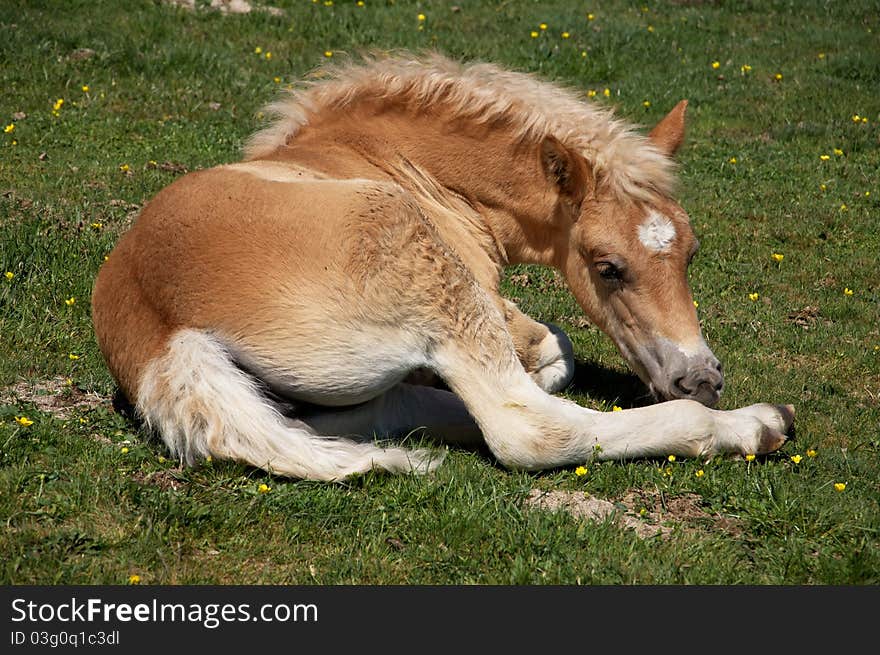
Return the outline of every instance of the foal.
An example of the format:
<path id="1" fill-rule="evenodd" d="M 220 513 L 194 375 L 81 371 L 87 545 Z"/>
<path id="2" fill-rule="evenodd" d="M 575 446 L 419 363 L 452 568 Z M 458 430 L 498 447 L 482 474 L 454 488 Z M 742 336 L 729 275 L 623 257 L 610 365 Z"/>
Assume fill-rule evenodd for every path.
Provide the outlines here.
<path id="1" fill-rule="evenodd" d="M 382 446 L 372 440 L 420 430 L 449 443 L 485 442 L 502 465 L 532 470 L 602 459 L 770 452 L 780 447 L 793 420 L 792 406 L 760 404 L 731 411 L 713 410 L 724 384 L 720 365 L 702 338 L 685 271 L 698 245 L 684 211 L 671 197 L 673 156 L 684 138 L 685 100 L 678 104 L 647 136 L 557 86 L 487 64 L 461 65 L 435 57 L 372 60 L 343 67 L 270 107 L 278 120 L 251 139 L 243 162 L 187 174 L 156 195 L 119 243 L 97 276 L 92 302 L 96 336 L 110 370 L 139 413 L 180 459 L 190 464 L 208 456 L 237 460 L 287 476 L 331 481 L 373 469 L 395 472 L 432 470 L 441 460 L 435 451 Z M 657 405 L 618 412 L 596 412 L 550 394 L 565 387 L 573 375 L 572 344 L 560 329 L 531 320 L 498 293 L 502 268 L 520 262 L 557 267 L 589 318 L 612 338 L 625 359 L 661 401 Z M 411 382 L 425 370 L 439 376 L 451 391 Z"/>

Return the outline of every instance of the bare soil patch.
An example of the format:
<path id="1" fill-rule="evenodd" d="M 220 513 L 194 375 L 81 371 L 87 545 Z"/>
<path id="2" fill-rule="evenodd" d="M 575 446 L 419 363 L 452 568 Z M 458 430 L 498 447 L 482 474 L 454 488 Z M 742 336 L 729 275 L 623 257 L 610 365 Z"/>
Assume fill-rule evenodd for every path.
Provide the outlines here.
<path id="1" fill-rule="evenodd" d="M 198 2 L 195 0 L 164 0 L 168 4 L 179 6 L 191 10 L 203 9 L 204 8 L 217 11 L 224 15 L 247 14 L 253 11 L 264 11 L 273 15 L 283 15 L 283 10 L 279 8 L 270 6 L 263 6 L 244 0 L 211 0 L 210 3 Z"/>
<path id="2" fill-rule="evenodd" d="M 138 484 L 155 486 L 164 491 L 171 489 L 175 490 L 181 488 L 186 483 L 179 479 L 178 474 L 181 469 L 167 469 L 165 470 L 155 471 L 148 473 L 144 473 L 140 471 L 133 472 L 130 477 Z"/>
<path id="3" fill-rule="evenodd" d="M 5 403 L 29 403 L 35 405 L 39 411 L 46 413 L 63 420 L 71 418 L 74 414 L 90 410 L 100 406 L 112 409 L 111 399 L 92 392 L 86 392 L 71 384 L 63 377 L 56 377 L 44 381 L 34 382 L 21 381 L 0 391 L 0 400 Z"/>
<path id="4" fill-rule="evenodd" d="M 552 512 L 563 511 L 580 520 L 601 522 L 609 520 L 625 528 L 634 530 L 637 536 L 643 539 L 655 537 L 666 538 L 676 528 L 687 530 L 718 529 L 733 535 L 741 534 L 741 530 L 734 519 L 708 513 L 701 507 L 701 497 L 695 494 L 685 494 L 674 497 L 665 497 L 659 493 L 636 490 L 629 491 L 620 499 L 614 502 L 592 496 L 584 492 L 556 490 L 552 492 L 533 488 L 526 499 L 526 508 Z"/>

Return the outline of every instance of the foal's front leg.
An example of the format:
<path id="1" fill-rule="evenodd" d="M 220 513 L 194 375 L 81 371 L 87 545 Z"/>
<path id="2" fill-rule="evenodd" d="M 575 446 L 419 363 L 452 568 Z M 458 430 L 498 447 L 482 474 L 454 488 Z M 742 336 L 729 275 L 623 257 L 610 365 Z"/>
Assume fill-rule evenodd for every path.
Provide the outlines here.
<path id="1" fill-rule="evenodd" d="M 507 467 L 534 470 L 570 465 L 596 459 L 618 460 L 673 455 L 685 457 L 700 457 L 723 453 L 762 454 L 776 450 L 783 445 L 794 418 L 794 409 L 787 405 L 760 404 L 730 411 L 712 410 L 693 400 L 677 400 L 619 412 L 597 412 L 544 392 L 522 366 L 509 333 L 506 319 L 483 303 L 480 325 L 458 330 L 432 350 L 431 365 L 461 399 L 478 424 L 488 446 L 500 462 Z"/>
<path id="2" fill-rule="evenodd" d="M 563 330 L 555 325 L 536 321 L 522 312 L 514 303 L 504 299 L 505 318 L 517 355 L 525 370 L 540 388 L 549 393 L 555 393 L 564 389 L 572 380 L 574 373 L 574 356 L 572 343 Z"/>
<path id="3" fill-rule="evenodd" d="M 573 378 L 575 370 L 573 346 L 569 338 L 563 330 L 556 325 L 536 321 L 521 311 L 514 303 L 502 298 L 507 328 L 513 341 L 517 356 L 522 366 L 540 388 L 548 393 L 556 393 L 566 388 Z M 436 374 L 426 369 L 418 369 L 410 374 L 406 382 L 414 385 L 437 386 L 441 382 Z"/>

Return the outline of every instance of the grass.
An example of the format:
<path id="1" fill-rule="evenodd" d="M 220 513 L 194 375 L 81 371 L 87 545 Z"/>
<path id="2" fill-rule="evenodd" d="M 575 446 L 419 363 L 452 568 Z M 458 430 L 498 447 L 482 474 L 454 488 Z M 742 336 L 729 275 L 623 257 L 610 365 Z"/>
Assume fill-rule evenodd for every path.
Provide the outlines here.
<path id="1" fill-rule="evenodd" d="M 880 19 L 874 2 L 626 2 L 462 3 L 457 11 L 442 2 L 280 2 L 281 16 L 259 11 L 237 16 L 177 8 L 165 2 L 89 2 L 4 2 L 0 9 L 2 80 L 0 140 L 0 275 L 0 445 L 0 582 L 7 584 L 121 584 L 137 573 L 144 584 L 291 583 L 349 584 L 877 584 L 880 580 L 880 459 L 880 238 L 877 233 L 880 105 Z M 791 402 L 798 407 L 797 437 L 778 454 L 756 460 L 642 461 L 591 465 L 582 477 L 569 470 L 530 474 L 501 470 L 486 454 L 454 450 L 431 478 L 367 476 L 332 485 L 276 479 L 262 472 L 219 461 L 181 471 L 158 443 L 109 405 L 115 388 L 96 347 L 89 317 L 89 293 L 98 266 L 143 203 L 182 172 L 237 160 L 243 140 L 260 124 L 259 108 L 325 58 L 368 48 L 436 48 L 457 58 L 490 60 L 589 91 L 632 121 L 651 126 L 682 97 L 690 100 L 688 142 L 681 154 L 680 198 L 703 245 L 689 273 L 707 339 L 727 369 L 724 409 L 760 401 Z M 571 334 L 581 361 L 569 398 L 598 409 L 639 404 L 644 393 L 607 338 L 584 322 L 575 303 L 549 271 L 520 266 L 506 279 L 503 290 L 533 316 L 558 323 Z M 668 536 L 642 539 L 611 521 L 584 522 L 566 514 L 524 509 L 524 500 L 533 488 L 593 494 L 669 524 Z M 690 501 L 689 515 L 675 514 L 675 499 Z M 43 396 L 28 390 L 34 382 L 50 388 Z"/>

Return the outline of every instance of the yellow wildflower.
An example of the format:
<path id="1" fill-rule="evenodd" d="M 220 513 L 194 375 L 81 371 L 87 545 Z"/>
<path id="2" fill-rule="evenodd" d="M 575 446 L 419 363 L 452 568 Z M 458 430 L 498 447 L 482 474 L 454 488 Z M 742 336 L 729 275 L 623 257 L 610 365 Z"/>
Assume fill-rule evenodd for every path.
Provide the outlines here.
<path id="1" fill-rule="evenodd" d="M 669 462 L 675 462 L 676 460 L 676 459 L 675 455 L 671 454 L 667 456 L 667 458 Z"/>
<path id="2" fill-rule="evenodd" d="M 575 475 L 580 477 L 586 475 L 587 471 L 586 467 L 582 466 L 578 466 L 575 470 Z"/>
<path id="3" fill-rule="evenodd" d="M 362 0 L 358 0 L 356 4 L 359 7 L 363 7 L 365 6 L 365 2 Z"/>
<path id="4" fill-rule="evenodd" d="M 759 297 L 759 295 L 757 292 L 753 292 L 748 294 L 749 299 L 752 301 L 757 301 Z"/>
<path id="5" fill-rule="evenodd" d="M 821 183 L 820 186 L 820 190 L 824 191 L 827 190 L 827 185 L 823 183 Z"/>
<path id="6" fill-rule="evenodd" d="M 161 464 L 162 464 L 166 462 L 166 458 L 163 456 L 159 456 L 157 461 Z"/>
<path id="7" fill-rule="evenodd" d="M 90 224 L 93 229 L 101 229 L 103 225 L 102 224 L 101 222 L 93 222 Z"/>
<path id="8" fill-rule="evenodd" d="M 536 38 L 539 36 L 539 32 L 534 30 L 530 32 L 531 39 L 532 38 Z"/>
<path id="9" fill-rule="evenodd" d="M 737 162 L 737 161 L 736 157 L 732 157 L 729 159 L 729 163 L 732 164 L 736 164 Z"/>
<path id="10" fill-rule="evenodd" d="M 417 18 L 419 22 L 423 22 L 426 20 L 426 16 L 423 14 L 418 14 Z"/>
<path id="11" fill-rule="evenodd" d="M 806 455 L 811 458 L 813 458 L 817 456 L 817 451 L 811 448 L 806 451 Z"/>
<path id="12" fill-rule="evenodd" d="M 712 68 L 714 69 L 718 69 L 720 66 L 720 62 L 716 61 L 713 61 L 711 65 Z"/>
<path id="13" fill-rule="evenodd" d="M 14 273 L 10 271 L 6 271 L 4 275 L 7 280 L 12 280 L 14 276 Z"/>
<path id="14" fill-rule="evenodd" d="M 644 517 L 648 513 L 646 507 L 645 509 L 644 507 L 639 510 L 639 516 Z"/>
<path id="15" fill-rule="evenodd" d="M 332 57 L 333 55 L 333 51 L 329 50 L 327 50 L 324 52 L 324 56 L 328 58 Z"/>
<path id="16" fill-rule="evenodd" d="M 256 54 L 262 54 L 262 49 L 260 46 L 256 46 L 258 47 L 255 47 L 254 52 Z"/>
<path id="17" fill-rule="evenodd" d="M 546 30 L 548 26 L 547 25 L 546 23 L 542 23 L 539 25 L 539 29 L 543 31 L 544 30 Z"/>
<path id="18" fill-rule="evenodd" d="M 834 485 L 834 489 L 839 492 L 843 492 L 844 491 L 846 487 L 846 483 L 835 483 Z"/>
<path id="19" fill-rule="evenodd" d="M 849 287 L 845 287 L 843 291 L 844 295 L 848 296 L 852 296 L 854 292 L 852 291 L 854 290 L 847 288 Z"/>
<path id="20" fill-rule="evenodd" d="M 861 121 L 861 117 L 857 114 L 854 114 L 851 119 L 854 123 L 858 123 Z"/>
<path id="21" fill-rule="evenodd" d="M 587 56 L 587 52 L 585 51 L 581 51 L 581 56 L 582 58 L 586 58 Z"/>
<path id="22" fill-rule="evenodd" d="M 796 464 L 799 464 L 802 459 L 803 458 L 799 455 L 794 455 L 789 459 Z"/>
<path id="23" fill-rule="evenodd" d="M 745 74 L 751 71 L 752 67 L 747 64 L 745 64 L 741 66 L 741 74 Z"/>
<path id="24" fill-rule="evenodd" d="M 271 491 L 271 487 L 270 487 L 264 483 L 261 483 L 258 488 L 258 492 L 263 494 L 267 493 Z"/>
<path id="25" fill-rule="evenodd" d="M 704 470 L 702 469 L 700 469 L 695 472 L 695 476 L 699 478 L 704 476 Z"/>
<path id="26" fill-rule="evenodd" d="M 820 59 L 824 59 L 826 55 L 825 54 L 824 52 L 819 52 L 817 55 L 818 58 Z"/>
<path id="27" fill-rule="evenodd" d="M 128 580 L 130 585 L 135 585 L 139 584 L 141 580 L 140 576 L 136 574 L 133 574 L 129 576 Z"/>
<path id="28" fill-rule="evenodd" d="M 776 73 L 774 77 L 776 81 L 780 81 L 783 79 L 783 75 L 780 73 Z"/>
<path id="29" fill-rule="evenodd" d="M 81 357 L 80 356 L 73 353 L 69 353 L 68 356 L 69 359 L 74 361 L 79 359 Z"/>
<path id="30" fill-rule="evenodd" d="M 609 88 L 605 88 L 603 91 L 603 95 L 606 97 L 610 97 L 611 93 L 610 89 Z"/>
<path id="31" fill-rule="evenodd" d="M 613 404 L 612 411 L 616 412 L 621 411 L 622 411 L 622 408 L 620 406 L 614 405 Z"/>
<path id="32" fill-rule="evenodd" d="M 90 90 L 90 89 L 89 85 L 83 85 L 81 88 L 81 89 L 84 93 L 88 93 Z"/>
<path id="33" fill-rule="evenodd" d="M 32 425 L 33 421 L 25 416 L 16 416 L 14 420 L 20 425 L 24 427 L 28 427 Z"/>
<path id="34" fill-rule="evenodd" d="M 595 15 L 591 13 L 588 13 L 587 15 L 587 19 L 588 21 L 592 21 L 595 19 Z"/>
<path id="35" fill-rule="evenodd" d="M 693 302 L 694 307 L 697 308 L 699 307 L 699 302 L 695 300 Z"/>
<path id="36" fill-rule="evenodd" d="M 647 100 L 642 103 L 644 107 L 648 108 L 651 106 L 651 102 Z"/>
<path id="37" fill-rule="evenodd" d="M 53 105 L 53 112 L 54 110 L 56 112 L 60 110 L 64 103 L 64 99 L 62 98 L 58 98 Z"/>
<path id="38" fill-rule="evenodd" d="M 847 205 L 844 203 L 842 203 L 840 207 L 840 211 L 847 211 L 848 209 Z"/>
<path id="39" fill-rule="evenodd" d="M 272 53 L 269 51 L 268 50 L 265 54 L 265 59 L 270 60 L 271 60 L 272 56 Z"/>
<path id="40" fill-rule="evenodd" d="M 120 452 L 123 454 L 127 454 L 129 452 L 129 448 L 127 447 L 122 447 Z"/>
<path id="41" fill-rule="evenodd" d="M 122 173 L 126 173 L 130 170 L 130 166 L 127 164 L 123 164 L 119 166 L 120 171 L 124 172 Z"/>
<path id="42" fill-rule="evenodd" d="M 840 156 L 841 156 L 844 154 L 842 149 L 836 148 L 833 151 L 835 155 Z"/>
<path id="43" fill-rule="evenodd" d="M 561 34 L 561 38 L 563 39 L 567 39 L 570 38 L 570 33 L 568 32 L 562 32 Z"/>
<path id="44" fill-rule="evenodd" d="M 15 124 L 13 123 L 9 123 L 11 124 L 6 125 L 4 129 L 4 133 L 9 133 L 13 132 L 15 128 Z"/>
<path id="45" fill-rule="evenodd" d="M 65 299 L 65 303 L 67 306 L 71 306 L 75 304 L 76 300 L 75 297 L 71 297 L 67 299 Z"/>
<path id="46" fill-rule="evenodd" d="M 647 31 L 652 33 L 654 32 L 654 28 L 652 25 L 648 25 L 647 27 Z"/>
<path id="47" fill-rule="evenodd" d="M 780 253 L 772 253 L 771 257 L 774 261 L 779 262 L 783 261 L 784 257 L 784 255 Z"/>
<path id="48" fill-rule="evenodd" d="M 276 77 L 273 78 L 273 82 L 277 84 L 278 84 L 281 82 L 281 78 L 276 76 Z"/>
<path id="49" fill-rule="evenodd" d="M 753 462 L 756 457 L 756 455 L 751 453 L 747 454 L 745 456 L 746 461 L 751 462 L 752 460 Z"/>
<path id="50" fill-rule="evenodd" d="M 829 160 L 830 158 L 830 156 L 826 154 L 822 154 L 824 155 L 820 155 L 820 160 L 825 161 Z"/>
<path id="51" fill-rule="evenodd" d="M 593 89 L 591 89 L 587 91 L 587 96 L 591 98 L 596 96 L 596 91 Z"/>

